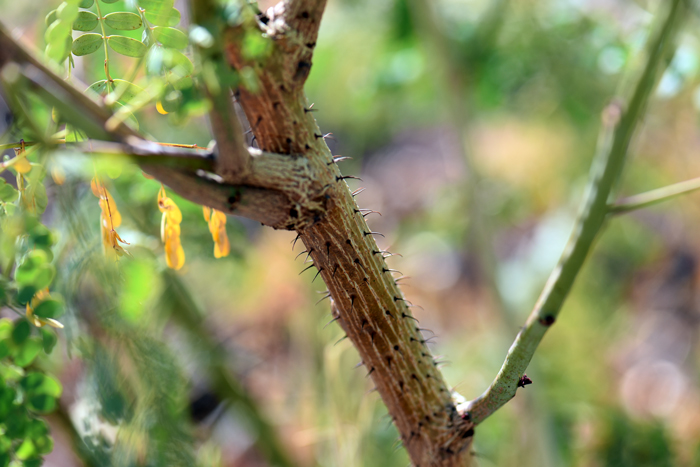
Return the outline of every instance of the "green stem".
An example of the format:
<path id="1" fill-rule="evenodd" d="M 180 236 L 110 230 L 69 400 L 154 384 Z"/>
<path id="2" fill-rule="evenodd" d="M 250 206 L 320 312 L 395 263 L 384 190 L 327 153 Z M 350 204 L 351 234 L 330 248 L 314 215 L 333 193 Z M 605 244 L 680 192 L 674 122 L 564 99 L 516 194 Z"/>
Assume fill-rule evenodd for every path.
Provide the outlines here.
<path id="1" fill-rule="evenodd" d="M 107 40 L 107 36 L 103 17 L 100 9 L 99 0 L 95 0 L 95 4 L 97 11 L 98 18 L 102 32 L 103 42 L 105 53 L 105 60 L 104 67 L 107 83 L 107 89 L 108 93 L 111 92 L 112 79 L 109 72 L 109 56 Z"/>
<path id="2" fill-rule="evenodd" d="M 623 199 L 609 206 L 610 214 L 623 214 L 628 212 L 657 204 L 685 194 L 691 193 L 700 189 L 700 177 L 696 178 L 674 184 Z"/>
<path id="3" fill-rule="evenodd" d="M 583 205 L 572 234 L 559 263 L 553 271 L 525 325 L 518 334 L 508 353 L 504 363 L 496 378 L 484 394 L 470 403 L 466 410 L 477 425 L 514 397 L 520 380 L 543 336 L 556 319 L 590 250 L 608 215 L 608 199 L 620 176 L 632 137 L 643 114 L 649 97 L 657 82 L 660 72 L 673 50 L 674 38 L 688 13 L 684 0 L 673 0 L 669 14 L 659 32 L 653 36 L 646 66 L 634 90 L 629 106 L 623 113 L 618 125 L 604 129 L 596 157 L 589 178 L 589 182 Z"/>

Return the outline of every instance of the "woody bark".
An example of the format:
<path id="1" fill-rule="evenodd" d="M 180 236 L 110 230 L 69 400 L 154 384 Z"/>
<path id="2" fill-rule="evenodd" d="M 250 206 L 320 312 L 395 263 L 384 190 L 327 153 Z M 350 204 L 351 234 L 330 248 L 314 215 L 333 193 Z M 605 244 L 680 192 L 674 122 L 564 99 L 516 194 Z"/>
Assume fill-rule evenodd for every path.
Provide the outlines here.
<path id="1" fill-rule="evenodd" d="M 230 65 L 241 72 L 245 67 L 255 71 L 260 89 L 255 93 L 242 88 L 237 91 L 238 100 L 245 112 L 257 141 L 263 151 L 286 154 L 291 158 L 304 158 L 316 184 L 304 195 L 319 202 L 319 209 L 306 219 L 300 219 L 301 213 L 290 210 L 290 218 L 295 219 L 296 229 L 331 295 L 334 316 L 355 347 L 397 427 L 413 463 L 418 466 L 462 466 L 470 464 L 470 447 L 474 425 L 459 414 L 449 391 L 403 295 L 392 276 L 381 252 L 341 174 L 308 106 L 303 86 L 309 73 L 319 25 L 325 4 L 324 0 L 283 1 L 267 11 L 261 19 L 260 26 L 274 44 L 274 51 L 264 63 L 246 60 L 240 47 L 243 28 L 233 28 L 226 33 L 226 54 Z"/>

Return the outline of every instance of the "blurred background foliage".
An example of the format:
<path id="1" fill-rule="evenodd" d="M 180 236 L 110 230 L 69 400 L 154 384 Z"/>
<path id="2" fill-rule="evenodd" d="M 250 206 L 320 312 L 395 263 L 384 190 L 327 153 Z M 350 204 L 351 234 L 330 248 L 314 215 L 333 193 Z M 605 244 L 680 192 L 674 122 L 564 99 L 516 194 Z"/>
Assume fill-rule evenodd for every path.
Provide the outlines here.
<path id="1" fill-rule="evenodd" d="M 422 326 L 434 332 L 434 353 L 444 355 L 447 382 L 469 400 L 485 391 L 566 243 L 581 198 L 604 112 L 641 65 L 637 60 L 660 2 L 649 0 L 329 0 L 306 90 L 333 153 L 353 157 L 340 168 L 364 179 L 350 188 L 367 187 L 357 203 L 383 213 L 368 218 L 371 228 L 386 235 L 379 245 L 404 256 L 391 258 L 390 265 L 412 278 L 402 283 Z M 325 288 L 303 270 L 300 245 L 292 252 L 293 233 L 273 231 L 244 219 L 228 218 L 231 256 L 217 260 L 200 207 L 174 197 L 183 212 L 182 241 L 188 261 L 180 272 L 167 270 L 159 238 L 158 183 L 143 178 L 135 166 L 100 164 L 124 221 L 119 231 L 133 256 L 113 263 L 102 258 L 97 199 L 90 193 L 91 161 L 66 149 L 49 159 L 67 174 L 62 186 L 47 180 L 48 206 L 42 220 L 54 233 L 55 292 L 65 299 L 66 311 L 56 350 L 32 364 L 55 375 L 64 388 L 56 411 L 47 418 L 55 445 L 44 466 L 195 465 L 405 466 L 408 462 L 384 408 L 362 369 L 353 369 L 359 358 L 336 324 L 323 327 L 330 318 L 328 301 L 317 302 Z M 544 341 L 527 372 L 535 383 L 477 428 L 473 452 L 480 466 L 700 466 L 700 242 L 700 194 L 611 220 L 565 306 L 563 314 Z M 692 17 L 659 86 L 632 151 L 619 196 L 630 195 L 700 175 L 700 47 L 697 17 Z M 136 114 L 142 130 L 160 141 L 207 146 L 211 137 L 205 119 L 160 114 L 150 106 Z M 3 22 L 18 37 L 42 51 L 45 26 L 42 17 L 59 3 L 0 1 Z M 87 84 L 103 78 L 101 52 L 77 60 L 72 76 Z M 114 56 L 112 77 L 124 76 L 133 59 Z M 184 28 L 189 24 L 186 3 L 178 2 Z M 128 8 L 120 0 L 105 7 L 109 11 Z M 13 139 L 10 116 L 2 128 Z"/>

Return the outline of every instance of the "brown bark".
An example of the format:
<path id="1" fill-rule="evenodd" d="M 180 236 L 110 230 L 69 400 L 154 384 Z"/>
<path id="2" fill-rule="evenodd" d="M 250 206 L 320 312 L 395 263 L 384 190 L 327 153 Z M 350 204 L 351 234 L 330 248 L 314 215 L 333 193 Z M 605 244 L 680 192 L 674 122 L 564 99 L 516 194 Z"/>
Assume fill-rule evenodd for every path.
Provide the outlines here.
<path id="1" fill-rule="evenodd" d="M 324 3 L 320 1 L 285 1 L 268 10 L 264 31 L 274 42 L 275 50 L 265 63 L 246 60 L 239 47 L 243 28 L 230 30 L 227 37 L 227 56 L 232 66 L 240 70 L 248 66 L 255 70 L 260 87 L 259 93 L 240 88 L 237 94 L 261 149 L 305 159 L 316 181 L 314 197 L 325 201 L 308 226 L 297 230 L 330 292 L 334 315 L 358 351 L 400 433 L 403 442 L 414 464 L 424 466 L 469 466 L 471 455 L 469 451 L 474 427 L 458 413 L 449 391 L 419 330 L 418 326 L 380 251 L 341 174 L 307 104 L 303 85 L 311 65 L 311 56 Z"/>
<path id="2" fill-rule="evenodd" d="M 58 77 L 31 56 L 0 27 L 0 66 L 5 80 L 16 80 L 9 84 L 28 87 L 51 105 L 57 106 L 66 120 L 86 131 L 93 138 L 121 143 L 139 165 L 185 198 L 232 214 L 243 215 L 276 228 L 297 230 L 330 292 L 335 316 L 358 351 L 400 433 L 403 442 L 414 464 L 422 466 L 463 466 L 470 465 L 473 424 L 459 413 L 414 318 L 353 198 L 309 109 L 303 87 L 309 71 L 325 0 L 286 0 L 269 10 L 260 26 L 273 41 L 275 49 L 265 63 L 245 59 L 240 49 L 240 38 L 248 25 L 231 28 L 225 34 L 226 58 L 238 71 L 249 66 L 257 75 L 259 92 L 238 89 L 239 99 L 262 151 L 250 150 L 251 159 L 243 158 L 246 169 L 243 173 L 228 173 L 235 167 L 204 154 L 200 160 L 196 153 L 177 158 L 174 150 L 156 150 L 123 123 L 108 132 L 106 124 L 112 113 L 101 103 L 95 102 Z M 231 150 L 219 157 L 234 154 L 239 141 L 237 136 L 229 140 Z M 226 179 L 237 179 L 236 184 L 221 182 L 221 173 L 214 175 L 217 170 L 225 171 Z M 222 130 L 220 121 L 213 124 L 217 134 Z"/>

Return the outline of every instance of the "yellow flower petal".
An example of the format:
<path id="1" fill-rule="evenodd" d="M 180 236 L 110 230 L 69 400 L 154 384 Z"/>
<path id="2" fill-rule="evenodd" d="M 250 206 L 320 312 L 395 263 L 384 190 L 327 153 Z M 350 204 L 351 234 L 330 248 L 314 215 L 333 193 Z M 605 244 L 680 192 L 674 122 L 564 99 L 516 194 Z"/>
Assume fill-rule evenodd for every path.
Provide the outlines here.
<path id="1" fill-rule="evenodd" d="M 209 222 L 210 220 L 211 213 L 212 209 L 208 207 L 204 206 L 203 207 L 203 215 L 206 222 Z"/>
<path id="2" fill-rule="evenodd" d="M 165 228 L 165 238 L 164 240 L 165 244 L 166 262 L 169 267 L 175 270 L 181 269 L 185 261 L 185 254 L 180 242 L 180 229 L 179 225 L 167 224 Z"/>
<path id="3" fill-rule="evenodd" d="M 215 242 L 214 253 L 215 258 L 220 258 L 228 256 L 230 252 L 230 246 L 228 238 L 225 229 L 219 234 L 219 241 Z"/>
<path id="4" fill-rule="evenodd" d="M 163 115 L 169 114 L 167 113 L 169 112 L 165 110 L 162 105 L 161 101 L 157 101 L 156 108 L 158 112 L 159 113 Z"/>
<path id="5" fill-rule="evenodd" d="M 51 176 L 55 184 L 59 185 L 63 185 L 66 179 L 65 173 L 62 168 L 56 166 L 51 169 Z"/>
<path id="6" fill-rule="evenodd" d="M 160 211 L 167 214 L 168 221 L 172 223 L 179 224 L 182 222 L 182 214 L 179 208 L 171 198 L 167 197 L 160 199 L 158 204 Z"/>
<path id="7" fill-rule="evenodd" d="M 29 161 L 24 157 L 23 157 L 17 161 L 13 166 L 13 167 L 18 173 L 25 174 L 31 171 L 31 165 Z"/>

